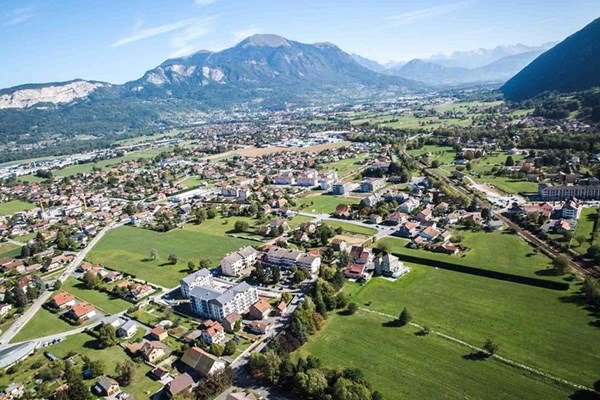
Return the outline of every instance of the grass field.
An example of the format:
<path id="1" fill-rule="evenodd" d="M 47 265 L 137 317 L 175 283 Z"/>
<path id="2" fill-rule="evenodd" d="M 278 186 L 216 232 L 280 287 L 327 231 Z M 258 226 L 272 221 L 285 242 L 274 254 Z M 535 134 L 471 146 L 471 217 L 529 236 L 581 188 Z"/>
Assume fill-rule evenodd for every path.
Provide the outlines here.
<path id="1" fill-rule="evenodd" d="M 345 232 L 357 234 L 361 235 L 370 236 L 377 234 L 377 229 L 357 225 L 345 222 L 339 221 L 328 220 L 323 223 L 334 228 L 341 227 Z"/>
<path id="2" fill-rule="evenodd" d="M 385 399 L 493 399 L 543 399 L 565 398 L 568 392 L 544 381 L 530 377 L 495 360 L 472 361 L 462 357 L 469 352 L 466 348 L 432 334 L 425 337 L 416 336 L 416 328 L 389 328 L 382 325 L 389 320 L 385 317 L 361 311 L 352 316 L 331 315 L 324 328 L 301 349 L 302 353 L 316 355 L 328 365 L 341 368 L 356 367 L 363 369 L 369 380 Z"/>
<path id="3" fill-rule="evenodd" d="M 90 303 L 109 314 L 114 314 L 132 307 L 131 303 L 120 298 L 112 297 L 105 293 L 97 290 L 86 289 L 82 282 L 74 278 L 68 278 L 61 287 L 61 289 L 70 293 L 82 300 L 84 300 Z"/>
<path id="4" fill-rule="evenodd" d="M 0 259 L 11 259 L 16 257 L 20 255 L 21 251 L 21 247 L 15 244 L 6 242 L 8 243 L 0 243 Z"/>
<path id="5" fill-rule="evenodd" d="M 473 102 L 461 102 L 451 103 L 451 102 L 433 106 L 430 107 L 434 109 L 438 112 L 442 113 L 450 111 L 458 111 L 466 113 L 470 113 L 470 109 L 476 108 L 480 109 L 492 107 L 502 104 L 502 101 L 486 102 L 479 102 L 475 101 Z"/>
<path id="6" fill-rule="evenodd" d="M 590 246 L 593 244 L 592 240 L 592 234 L 594 226 L 598 213 L 598 209 L 586 207 L 582 211 L 579 219 L 577 225 L 574 237 L 583 236 L 586 240 L 579 247 L 577 242 L 573 240 L 573 250 L 581 254 L 585 254 Z"/>
<path id="7" fill-rule="evenodd" d="M 408 154 L 412 156 L 417 156 L 428 153 L 431 153 L 431 155 L 428 159 L 429 162 L 436 161 L 443 164 L 448 164 L 453 162 L 455 158 L 455 152 L 452 147 L 444 146 L 430 145 L 426 145 L 420 148 L 409 150 Z"/>
<path id="8" fill-rule="evenodd" d="M 189 189 L 194 188 L 198 188 L 202 182 L 205 182 L 205 180 L 195 177 L 192 176 L 187 178 L 179 183 Z"/>
<path id="9" fill-rule="evenodd" d="M 573 282 L 569 291 L 556 291 L 410 263 L 413 271 L 395 283 L 376 277 L 363 286 L 350 283 L 345 287 L 351 299 L 362 307 L 396 316 L 404 306 L 410 310 L 416 323 L 479 346 L 489 337 L 499 345 L 500 355 L 575 383 L 590 386 L 597 379 L 600 366 L 600 315 L 584 308 L 578 291 L 581 284 Z M 443 388 L 441 398 L 563 398 L 576 390 L 555 385 L 541 385 L 537 377 L 516 369 L 512 372 L 495 368 L 495 372 L 487 371 L 490 361 L 467 361 L 463 357 L 470 351 L 458 345 L 451 344 L 453 350 L 432 342 L 430 336 L 415 342 L 412 335 L 400 340 L 398 328 L 383 328 L 384 318 L 377 322 L 360 312 L 355 317 L 332 317 L 324 331 L 311 340 L 305 350 L 321 357 L 325 362 L 337 365 L 362 366 L 373 381 L 385 382 L 382 388 L 387 394 L 408 392 L 406 398 L 431 398 L 430 387 Z M 535 271 L 547 269 L 550 259 L 532 252 L 525 243 L 511 235 L 479 233 L 465 236 L 464 244 L 476 247 L 465 258 L 445 256 L 447 261 L 536 277 Z M 393 250 L 426 257 L 435 256 L 402 247 L 404 240 L 386 239 L 397 246 Z M 463 382 L 466 376 L 477 376 L 485 385 L 471 387 Z M 438 363 L 452 365 L 438 370 Z M 389 374 L 388 367 L 397 373 Z M 513 391 L 523 390 L 520 396 Z"/>
<path id="10" fill-rule="evenodd" d="M 173 287 L 178 285 L 180 279 L 189 273 L 187 269 L 187 264 L 191 259 L 197 263 L 200 259 L 208 259 L 214 267 L 226 253 L 247 245 L 256 245 L 257 242 L 224 236 L 225 231 L 233 229 L 236 218 L 230 218 L 227 225 L 223 225 L 220 219 L 208 220 L 200 225 L 187 224 L 184 229 L 178 229 L 165 233 L 154 232 L 150 230 L 126 226 L 110 231 L 94 248 L 89 254 L 87 259 L 95 263 L 100 263 L 111 269 L 117 270 L 165 287 Z M 177 265 L 171 265 L 166 262 L 170 254 L 177 255 L 178 261 Z M 151 249 L 156 249 L 159 257 L 155 260 L 150 260 Z"/>
<path id="11" fill-rule="evenodd" d="M 311 196 L 297 199 L 296 203 L 298 207 L 306 205 L 302 210 L 309 213 L 333 213 L 339 204 L 358 204 L 361 200 L 358 198 L 352 198 L 329 195 L 318 195 L 316 196 Z"/>
<path id="12" fill-rule="evenodd" d="M 18 200 L 12 200 L 12 201 L 0 203 L 0 215 L 11 215 L 16 212 L 29 210 L 35 207 L 34 204 Z"/>
<path id="13" fill-rule="evenodd" d="M 362 154 L 357 157 L 344 159 L 336 162 L 321 164 L 319 167 L 320 170 L 335 170 L 340 178 L 344 176 L 349 175 L 355 172 L 363 166 L 360 163 L 367 159 L 368 154 Z"/>
<path id="14" fill-rule="evenodd" d="M 78 328 L 75 326 L 71 325 L 65 321 L 59 318 L 59 315 L 53 313 L 42 307 L 36 313 L 11 341 L 12 342 L 18 342 L 55 334 Z"/>
<path id="15" fill-rule="evenodd" d="M 483 232 L 474 233 L 467 231 L 456 231 L 453 236 L 461 235 L 464 239 L 460 244 L 470 249 L 464 256 L 435 253 L 425 250 L 407 248 L 408 240 L 397 238 L 386 238 L 379 240 L 389 245 L 390 249 L 393 253 L 406 254 L 432 260 L 437 260 L 464 265 L 477 268 L 490 270 L 530 277 L 539 277 L 550 265 L 549 259 L 540 253 L 534 252 L 530 246 L 516 235 L 500 232 L 487 233 Z M 556 279 L 558 278 L 544 276 L 543 279 Z"/>

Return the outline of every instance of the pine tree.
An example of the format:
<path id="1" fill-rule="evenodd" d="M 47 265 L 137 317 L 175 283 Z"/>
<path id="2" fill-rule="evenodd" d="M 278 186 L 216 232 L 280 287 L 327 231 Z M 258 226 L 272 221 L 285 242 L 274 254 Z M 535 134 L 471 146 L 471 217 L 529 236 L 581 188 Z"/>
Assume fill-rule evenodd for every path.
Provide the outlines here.
<path id="1" fill-rule="evenodd" d="M 412 319 L 412 317 L 410 313 L 407 309 L 406 307 L 405 307 L 400 314 L 399 317 L 398 321 L 400 326 L 403 326 L 408 324 Z"/>

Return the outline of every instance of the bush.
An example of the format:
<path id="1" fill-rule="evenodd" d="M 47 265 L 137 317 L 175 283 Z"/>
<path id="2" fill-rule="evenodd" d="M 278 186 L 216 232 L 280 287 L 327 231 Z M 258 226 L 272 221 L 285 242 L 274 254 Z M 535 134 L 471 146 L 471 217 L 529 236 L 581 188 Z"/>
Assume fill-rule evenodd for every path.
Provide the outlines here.
<path id="1" fill-rule="evenodd" d="M 358 309 L 359 308 L 357 303 L 353 302 L 352 302 L 347 305 L 346 310 L 349 315 L 351 315 L 355 314 Z"/>

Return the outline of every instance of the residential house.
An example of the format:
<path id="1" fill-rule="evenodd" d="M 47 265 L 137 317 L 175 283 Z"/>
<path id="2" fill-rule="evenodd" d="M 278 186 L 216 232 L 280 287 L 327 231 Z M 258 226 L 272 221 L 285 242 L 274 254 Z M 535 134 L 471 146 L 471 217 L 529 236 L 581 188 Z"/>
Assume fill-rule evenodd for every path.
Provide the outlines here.
<path id="1" fill-rule="evenodd" d="M 139 351 L 143 357 L 146 361 L 153 364 L 167 355 L 167 349 L 166 345 L 159 341 L 146 341 L 142 346 Z"/>
<path id="2" fill-rule="evenodd" d="M 164 387 L 165 393 L 168 398 L 171 399 L 178 396 L 185 396 L 191 393 L 195 383 L 191 376 L 186 373 L 178 375 Z"/>
<path id="3" fill-rule="evenodd" d="M 385 185 L 385 179 L 381 178 L 367 178 L 360 182 L 360 191 L 364 193 L 368 193 L 373 192 L 377 190 Z"/>
<path id="4" fill-rule="evenodd" d="M 344 268 L 344 276 L 349 279 L 365 279 L 367 276 L 367 264 L 351 263 Z"/>
<path id="5" fill-rule="evenodd" d="M 204 341 L 209 344 L 220 344 L 224 342 L 226 338 L 225 334 L 225 330 L 223 326 L 218 322 L 214 321 L 209 321 L 212 323 L 208 326 L 201 330 L 201 336 Z"/>
<path id="6" fill-rule="evenodd" d="M 165 340 L 168 336 L 168 331 L 163 327 L 159 325 L 155 326 L 150 332 L 150 337 L 151 337 L 156 340 L 161 341 Z"/>
<path id="7" fill-rule="evenodd" d="M 396 256 L 389 254 L 384 254 L 384 255 L 375 259 L 375 274 L 380 275 L 391 277 L 397 277 L 402 275 L 408 272 L 409 268 L 404 265 Z"/>
<path id="8" fill-rule="evenodd" d="M 271 307 L 269 303 L 266 301 L 262 299 L 259 300 L 259 301 L 253 304 L 250 308 L 250 316 L 255 319 L 261 320 L 267 317 L 271 311 Z"/>
<path id="9" fill-rule="evenodd" d="M 409 198 L 409 199 L 405 201 L 401 204 L 398 206 L 398 210 L 404 213 L 410 213 L 414 210 L 419 207 L 419 203 L 416 199 L 412 198 Z"/>
<path id="10" fill-rule="evenodd" d="M 101 396 L 113 396 L 121 391 L 120 387 L 117 381 L 105 375 L 102 375 L 94 386 L 94 391 Z"/>
<path id="11" fill-rule="evenodd" d="M 345 251 L 347 246 L 347 242 L 345 240 L 337 238 L 333 238 L 331 242 L 333 250 L 336 251 Z"/>
<path id="12" fill-rule="evenodd" d="M 248 327 L 249 331 L 255 334 L 262 335 L 264 335 L 268 333 L 270 329 L 270 325 L 256 320 L 253 320 Z"/>
<path id="13" fill-rule="evenodd" d="M 334 214 L 336 217 L 343 218 L 350 218 L 351 214 L 350 213 L 351 207 L 347 204 L 339 204 L 336 208 Z"/>
<path id="14" fill-rule="evenodd" d="M 0 305 L 0 317 L 5 317 L 12 308 L 12 304 L 2 303 Z"/>
<path id="15" fill-rule="evenodd" d="M 185 353 L 181 359 L 181 361 L 204 377 L 209 376 L 225 368 L 226 366 L 226 362 L 215 356 L 206 352 L 198 347 L 190 347 Z"/>
<path id="16" fill-rule="evenodd" d="M 70 307 L 76 304 L 76 298 L 72 294 L 65 292 L 61 292 L 53 297 L 50 302 L 50 306 L 54 308 L 61 309 L 66 307 Z"/>
<path id="17" fill-rule="evenodd" d="M 71 308 L 67 314 L 67 316 L 74 320 L 78 322 L 82 322 L 89 319 L 94 317 L 96 314 L 96 310 L 94 306 L 86 302 L 82 302 L 75 305 Z"/>
<path id="18" fill-rule="evenodd" d="M 421 237 L 425 240 L 429 242 L 436 240 L 439 236 L 441 232 L 435 228 L 433 227 L 427 227 L 420 232 L 419 235 Z"/>
<path id="19" fill-rule="evenodd" d="M 129 320 L 126 322 L 117 329 L 117 336 L 125 338 L 129 338 L 133 337 L 136 333 L 138 329 L 138 323 L 133 320 Z"/>
<path id="20" fill-rule="evenodd" d="M 224 318 L 221 322 L 222 326 L 224 327 L 225 331 L 230 333 L 235 331 L 235 326 L 237 322 L 237 321 L 241 321 L 242 317 L 239 313 L 233 312 L 235 313 L 231 313 Z"/>
<path id="21" fill-rule="evenodd" d="M 398 236 L 404 237 L 407 238 L 412 238 L 418 234 L 417 224 L 412 222 L 404 222 L 394 234 Z"/>

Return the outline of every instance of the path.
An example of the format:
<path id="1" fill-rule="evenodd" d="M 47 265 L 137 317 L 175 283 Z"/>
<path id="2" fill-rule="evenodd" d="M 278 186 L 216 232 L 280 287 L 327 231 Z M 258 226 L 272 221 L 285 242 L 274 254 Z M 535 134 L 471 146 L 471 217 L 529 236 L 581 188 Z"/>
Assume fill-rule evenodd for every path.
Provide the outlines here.
<path id="1" fill-rule="evenodd" d="M 537 369 L 528 366 L 518 362 L 496 354 L 490 356 L 508 365 L 513 366 L 552 380 L 556 382 L 570 386 L 579 390 L 593 391 L 593 389 L 549 374 Z M 430 333 L 431 333 L 466 347 L 472 350 L 485 353 L 485 350 L 455 337 L 439 332 L 430 329 Z M 359 310 L 371 313 L 395 320 L 397 319 L 397 316 L 392 315 L 377 311 L 361 307 Z M 413 322 L 409 322 L 410 325 L 417 328 L 422 328 L 422 326 Z"/>

